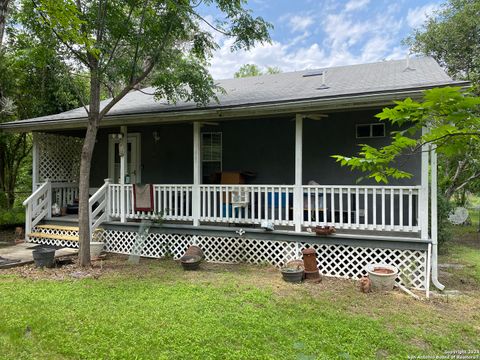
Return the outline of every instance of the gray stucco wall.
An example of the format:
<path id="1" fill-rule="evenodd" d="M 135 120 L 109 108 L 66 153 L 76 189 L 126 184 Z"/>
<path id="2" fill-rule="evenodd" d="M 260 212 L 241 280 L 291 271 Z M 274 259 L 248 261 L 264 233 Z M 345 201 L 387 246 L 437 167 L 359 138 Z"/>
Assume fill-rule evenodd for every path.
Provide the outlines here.
<path id="1" fill-rule="evenodd" d="M 292 117 L 218 122 L 216 126 L 211 125 L 202 127 L 202 132 L 222 132 L 223 148 L 223 171 L 249 171 L 257 173 L 257 177 L 249 182 L 260 184 L 294 184 L 294 157 L 295 123 Z M 304 185 L 311 179 L 321 184 L 342 185 L 355 184 L 361 173 L 353 173 L 346 168 L 340 167 L 331 156 L 335 154 L 353 155 L 359 150 L 358 143 L 366 143 L 376 147 L 388 144 L 390 138 L 356 139 L 355 125 L 378 122 L 373 116 L 380 110 L 330 113 L 328 117 L 320 120 L 304 120 L 303 175 Z M 142 183 L 178 183 L 182 184 L 193 183 L 193 124 L 170 124 L 164 125 L 128 128 L 129 133 L 141 133 L 141 161 Z M 110 129 L 100 129 L 93 156 L 91 176 L 91 187 L 99 187 L 108 175 L 108 134 L 120 132 L 118 127 Z M 414 174 L 412 179 L 392 181 L 390 185 L 420 185 L 420 153 L 409 157 L 402 168 Z M 155 142 L 153 135 L 154 130 L 158 133 L 159 141 Z M 83 136 L 81 132 L 69 133 L 69 135 Z M 374 181 L 363 181 L 359 184 L 374 184 Z M 386 129 L 387 135 L 391 129 L 388 125 Z"/>

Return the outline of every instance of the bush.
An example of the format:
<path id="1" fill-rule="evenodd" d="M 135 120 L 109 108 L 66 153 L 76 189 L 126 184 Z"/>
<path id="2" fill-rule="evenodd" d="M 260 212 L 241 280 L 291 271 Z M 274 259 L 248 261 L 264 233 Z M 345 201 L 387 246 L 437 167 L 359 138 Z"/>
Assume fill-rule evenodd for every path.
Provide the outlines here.
<path id="1" fill-rule="evenodd" d="M 15 208 L 8 210 L 0 210 L 0 227 L 7 227 L 17 225 L 23 225 L 25 221 L 25 211 L 23 207 L 15 207 Z"/>

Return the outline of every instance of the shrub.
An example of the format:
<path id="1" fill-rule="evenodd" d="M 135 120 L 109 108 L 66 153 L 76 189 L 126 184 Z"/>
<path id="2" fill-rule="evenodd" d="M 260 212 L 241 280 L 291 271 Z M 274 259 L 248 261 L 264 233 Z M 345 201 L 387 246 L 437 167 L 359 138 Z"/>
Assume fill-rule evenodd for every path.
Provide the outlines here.
<path id="1" fill-rule="evenodd" d="M 0 210 L 0 227 L 7 227 L 15 225 L 23 225 L 25 221 L 25 211 L 23 207 L 15 207 L 15 208 L 8 210 Z"/>

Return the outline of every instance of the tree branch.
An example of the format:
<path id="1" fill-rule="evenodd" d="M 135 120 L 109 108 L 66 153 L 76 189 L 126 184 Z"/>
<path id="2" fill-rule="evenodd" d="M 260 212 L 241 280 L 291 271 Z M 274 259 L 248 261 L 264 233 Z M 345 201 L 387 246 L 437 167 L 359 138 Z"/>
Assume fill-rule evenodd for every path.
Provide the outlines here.
<path id="1" fill-rule="evenodd" d="M 142 26 L 143 26 L 146 9 L 149 1 L 145 0 L 140 21 L 139 26 L 137 33 L 137 38 L 134 55 L 132 62 L 132 66 L 130 80 L 130 84 L 134 81 L 136 66 L 138 59 L 138 54 L 140 42 L 140 35 L 142 30 Z"/>
<path id="2" fill-rule="evenodd" d="M 102 68 L 106 69 L 109 65 L 112 60 L 120 42 L 122 38 L 120 35 L 117 39 L 106 63 Z M 131 17 L 133 13 L 134 7 L 135 6 L 131 6 L 130 9 L 127 19 L 126 24 L 130 23 Z"/>
<path id="3" fill-rule="evenodd" d="M 452 195 L 455 192 L 460 190 L 464 188 L 470 182 L 475 179 L 480 178 L 480 173 L 476 173 L 472 175 L 463 182 L 452 191 Z"/>
<path id="4" fill-rule="evenodd" d="M 113 106 L 117 103 L 131 90 L 137 85 L 143 81 L 150 73 L 153 69 L 155 65 L 159 53 L 163 52 L 165 46 L 171 31 L 172 25 L 172 21 L 170 21 L 161 46 L 157 49 L 157 55 L 155 59 L 151 59 L 148 65 L 141 75 L 137 78 L 135 78 L 133 82 L 131 82 L 116 96 L 100 111 L 99 116 L 99 122 L 108 112 Z"/>
<path id="5" fill-rule="evenodd" d="M 32 2 L 34 6 L 39 13 L 43 20 L 47 23 L 54 34 L 60 42 L 64 45 L 76 56 L 78 60 L 89 68 L 90 68 L 90 65 L 88 61 L 81 53 L 77 51 L 60 36 L 48 19 L 38 7 L 38 6 L 35 1 L 36 0 L 32 0 Z"/>
<path id="6" fill-rule="evenodd" d="M 211 28 L 216 31 L 226 36 L 233 37 L 231 36 L 235 36 L 233 34 L 225 31 L 216 27 L 200 15 L 197 13 L 193 11 L 190 11 L 193 15 L 197 17 L 201 20 Z"/>

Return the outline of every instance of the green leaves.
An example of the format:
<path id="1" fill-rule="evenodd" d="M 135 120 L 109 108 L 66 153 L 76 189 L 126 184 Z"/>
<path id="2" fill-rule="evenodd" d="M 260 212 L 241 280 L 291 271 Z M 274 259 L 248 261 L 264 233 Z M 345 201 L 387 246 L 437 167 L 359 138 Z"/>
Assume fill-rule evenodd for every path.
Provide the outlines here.
<path id="1" fill-rule="evenodd" d="M 270 67 L 270 66 L 266 68 L 266 71 L 263 71 L 260 67 L 255 64 L 245 64 L 240 67 L 240 68 L 234 75 L 235 78 L 240 78 L 254 76 L 258 76 L 266 74 L 277 74 L 282 72 L 281 68 L 275 67 Z"/>
<path id="2" fill-rule="evenodd" d="M 403 127 L 400 131 L 393 132 L 391 138 L 391 144 L 377 149 L 365 144 L 360 145 L 361 149 L 357 157 L 348 157 L 340 155 L 333 156 L 341 166 L 346 166 L 353 170 L 357 170 L 367 173 L 367 177 L 375 179 L 375 181 L 387 183 L 391 179 L 409 178 L 413 175 L 401 169 L 403 162 L 408 161 L 408 157 L 419 155 L 424 145 L 435 146 L 439 153 L 449 157 L 470 153 L 472 144 L 480 141 L 480 98 L 458 87 L 443 87 L 425 91 L 423 101 L 418 102 L 408 98 L 402 101 L 397 101 L 394 107 L 385 109 L 375 116 L 383 121 L 387 121 L 396 126 Z M 422 128 L 429 129 L 422 136 Z"/>
<path id="3" fill-rule="evenodd" d="M 433 57 L 445 68 L 452 77 L 459 79 L 467 79 L 477 84 L 480 78 L 480 44 L 478 35 L 480 26 L 480 1 L 454 0 L 447 0 L 440 8 L 440 9 L 429 17 L 422 27 L 414 31 L 413 35 L 405 41 L 412 51 Z"/>

